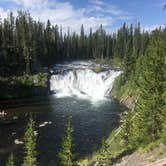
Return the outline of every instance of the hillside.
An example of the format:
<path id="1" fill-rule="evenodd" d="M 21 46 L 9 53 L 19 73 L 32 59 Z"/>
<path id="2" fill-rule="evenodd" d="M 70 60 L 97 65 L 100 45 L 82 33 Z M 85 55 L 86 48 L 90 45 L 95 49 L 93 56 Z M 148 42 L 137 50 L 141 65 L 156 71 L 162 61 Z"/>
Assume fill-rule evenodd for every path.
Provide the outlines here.
<path id="1" fill-rule="evenodd" d="M 116 166 L 165 166 L 166 164 L 166 145 L 162 144 L 160 144 L 160 145 L 154 148 L 153 150 L 146 152 L 137 151 L 130 155 L 125 156 L 120 159 L 116 164 Z"/>

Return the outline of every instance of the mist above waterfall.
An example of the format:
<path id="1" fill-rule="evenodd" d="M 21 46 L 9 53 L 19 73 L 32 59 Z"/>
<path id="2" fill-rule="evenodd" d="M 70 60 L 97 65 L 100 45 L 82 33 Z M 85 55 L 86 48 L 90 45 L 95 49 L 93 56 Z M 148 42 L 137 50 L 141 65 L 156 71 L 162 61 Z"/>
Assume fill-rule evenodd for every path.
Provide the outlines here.
<path id="1" fill-rule="evenodd" d="M 71 63 L 61 64 L 55 66 L 53 70 L 58 70 L 60 71 L 56 74 L 51 75 L 50 84 L 50 90 L 54 92 L 57 97 L 77 96 L 82 98 L 89 97 L 95 99 L 102 99 L 108 96 L 109 96 L 113 86 L 113 83 L 116 77 L 121 74 L 121 71 L 117 71 L 111 70 L 109 66 L 104 65 L 101 67 L 105 70 L 104 71 L 97 73 L 93 70 L 96 66 L 96 64 L 91 62 L 75 62 Z"/>

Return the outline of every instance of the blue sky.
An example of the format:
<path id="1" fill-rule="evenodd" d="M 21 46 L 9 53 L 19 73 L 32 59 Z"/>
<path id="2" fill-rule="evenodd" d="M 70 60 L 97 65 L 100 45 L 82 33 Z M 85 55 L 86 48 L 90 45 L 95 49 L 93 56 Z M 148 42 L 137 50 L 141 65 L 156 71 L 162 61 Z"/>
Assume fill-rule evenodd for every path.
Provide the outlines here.
<path id="1" fill-rule="evenodd" d="M 157 26 L 164 25 L 166 20 L 166 10 L 164 11 L 162 7 L 166 1 L 162 0 L 0 0 L 0 14 L 3 19 L 11 9 L 14 13 L 14 15 L 17 15 L 17 10 L 29 10 L 32 16 L 37 20 L 44 22 L 49 18 L 53 24 L 63 25 L 64 29 L 66 29 L 70 26 L 74 31 L 79 31 L 81 24 L 84 24 L 86 31 L 91 27 L 95 29 L 101 24 L 110 32 L 114 31 L 118 28 L 125 22 L 129 24 L 132 23 L 134 24 L 139 21 L 144 29 L 150 30 Z"/>

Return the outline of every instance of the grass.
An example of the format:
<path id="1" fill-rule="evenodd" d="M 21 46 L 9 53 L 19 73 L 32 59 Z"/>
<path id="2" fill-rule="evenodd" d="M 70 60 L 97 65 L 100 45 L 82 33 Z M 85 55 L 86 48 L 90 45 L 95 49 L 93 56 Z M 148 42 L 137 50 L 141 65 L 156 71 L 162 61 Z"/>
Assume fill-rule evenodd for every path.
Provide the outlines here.
<path id="1" fill-rule="evenodd" d="M 148 144 L 142 146 L 138 149 L 140 153 L 142 153 L 151 152 L 154 148 L 158 147 L 163 144 L 164 145 L 166 145 L 163 139 L 164 138 L 161 138 Z M 162 154 L 166 154 L 166 148 L 165 151 L 161 151 Z"/>

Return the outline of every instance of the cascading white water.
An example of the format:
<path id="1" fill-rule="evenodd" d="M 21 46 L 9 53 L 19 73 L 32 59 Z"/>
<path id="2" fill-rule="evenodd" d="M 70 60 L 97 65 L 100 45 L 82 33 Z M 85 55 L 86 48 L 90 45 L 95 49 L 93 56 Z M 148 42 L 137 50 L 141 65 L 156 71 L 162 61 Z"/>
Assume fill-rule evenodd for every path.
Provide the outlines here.
<path id="1" fill-rule="evenodd" d="M 121 74 L 121 71 L 116 71 L 108 69 L 108 70 L 103 72 L 97 73 L 88 67 L 80 68 L 80 65 L 79 68 L 71 68 L 74 70 L 69 70 L 62 73 L 52 75 L 50 81 L 50 90 L 55 92 L 58 97 L 70 96 L 75 95 L 79 97 L 89 97 L 97 99 L 100 99 L 105 97 L 109 95 L 112 89 L 113 85 L 113 83 L 116 77 Z"/>

